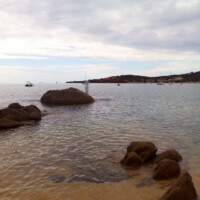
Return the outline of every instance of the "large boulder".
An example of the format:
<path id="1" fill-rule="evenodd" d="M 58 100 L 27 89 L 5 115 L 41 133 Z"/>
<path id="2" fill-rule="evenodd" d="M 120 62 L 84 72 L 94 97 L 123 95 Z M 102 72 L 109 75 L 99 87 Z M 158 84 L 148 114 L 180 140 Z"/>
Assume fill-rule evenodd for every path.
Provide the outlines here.
<path id="1" fill-rule="evenodd" d="M 51 105 L 69 105 L 84 104 L 93 103 L 94 101 L 94 99 L 90 96 L 83 92 L 77 89 L 73 88 L 68 88 L 70 89 L 56 90 L 51 90 L 47 92 L 42 96 L 41 101 L 43 103 Z"/>
<path id="2" fill-rule="evenodd" d="M 25 121 L 34 120 L 40 120 L 41 118 L 41 112 L 37 107 L 33 105 L 27 106 L 22 106 L 18 103 L 11 103 L 7 108 L 3 109 L 0 110 L 0 128 L 14 128 L 23 125 Z"/>
<path id="3" fill-rule="evenodd" d="M 139 156 L 134 152 L 130 152 L 128 153 L 123 157 L 125 158 L 121 160 L 121 164 L 123 164 L 127 166 L 135 167 L 139 167 L 141 164 L 141 160 Z"/>
<path id="4" fill-rule="evenodd" d="M 168 159 L 173 160 L 177 162 L 183 161 L 182 160 L 182 156 L 174 149 L 170 149 L 168 150 L 167 150 L 157 155 L 154 160 L 154 163 L 158 164 L 160 162 L 165 159 Z"/>
<path id="5" fill-rule="evenodd" d="M 167 180 L 171 179 L 176 178 L 180 175 L 181 172 L 179 164 L 175 161 L 173 160 L 165 159 L 163 160 L 158 164 L 153 173 L 153 178 L 156 180 Z"/>
<path id="6" fill-rule="evenodd" d="M 181 175 L 177 181 L 164 195 L 160 200 L 197 200 L 197 194 L 194 185 L 192 181 L 192 178 L 188 172 L 185 172 L 185 173 Z"/>
<path id="7" fill-rule="evenodd" d="M 148 162 L 149 161 L 153 159 L 156 155 L 157 149 L 155 145 L 151 142 L 143 141 L 135 141 L 131 143 L 127 148 L 127 153 L 132 152 L 134 152 L 139 155 L 140 158 L 142 163 Z"/>

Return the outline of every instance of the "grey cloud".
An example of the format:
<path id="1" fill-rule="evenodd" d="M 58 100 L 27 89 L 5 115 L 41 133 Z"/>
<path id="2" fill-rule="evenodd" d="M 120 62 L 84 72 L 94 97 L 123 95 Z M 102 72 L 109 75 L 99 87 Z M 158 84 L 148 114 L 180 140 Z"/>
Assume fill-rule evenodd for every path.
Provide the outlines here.
<path id="1" fill-rule="evenodd" d="M 14 16 L 19 20 L 28 19 L 30 24 L 34 24 L 34 26 L 49 31 L 56 29 L 60 27 L 64 28 L 66 27 L 79 34 L 84 34 L 84 36 L 90 40 L 98 41 L 103 43 L 117 45 L 139 49 L 157 49 L 173 51 L 186 51 L 199 52 L 200 50 L 199 34 L 200 30 L 200 0 L 194 6 L 184 7 L 177 7 L 178 0 L 168 0 L 164 1 L 156 0 L 151 1 L 147 0 L 135 1 L 137 0 L 112 0 L 108 1 L 102 0 L 52 0 L 46 1 L 22 0 L 17 3 L 13 0 L 3 0 L 6 2 L 1 5 L 2 10 L 9 13 Z"/>

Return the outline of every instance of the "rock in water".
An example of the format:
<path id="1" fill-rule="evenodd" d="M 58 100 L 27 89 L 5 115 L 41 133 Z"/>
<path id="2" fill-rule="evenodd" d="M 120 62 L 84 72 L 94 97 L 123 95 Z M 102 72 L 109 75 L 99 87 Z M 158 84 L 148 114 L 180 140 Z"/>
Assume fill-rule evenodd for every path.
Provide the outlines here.
<path id="1" fill-rule="evenodd" d="M 127 148 L 127 153 L 132 152 L 134 152 L 139 155 L 142 163 L 148 162 L 149 160 L 153 159 L 156 155 L 157 149 L 153 143 L 151 142 L 143 141 L 139 142 L 141 141 L 135 141 L 131 143 Z"/>
<path id="2" fill-rule="evenodd" d="M 164 195 L 160 200 L 197 200 L 197 194 L 194 185 L 192 181 L 192 178 L 188 172 L 185 172 L 185 173 L 181 175 L 177 181 Z"/>
<path id="3" fill-rule="evenodd" d="M 11 103 L 13 104 L 9 104 L 8 108 L 22 108 L 22 106 L 18 103 Z"/>
<path id="4" fill-rule="evenodd" d="M 52 180 L 53 183 L 61 183 L 65 181 L 66 179 L 66 177 L 64 175 L 60 174 L 54 174 L 54 175 L 47 177 Z"/>
<path id="5" fill-rule="evenodd" d="M 121 162 L 121 164 L 123 164 L 127 166 L 135 167 L 139 167 L 141 164 L 141 160 L 139 156 L 134 152 L 130 152 L 126 154 L 124 158 Z"/>
<path id="6" fill-rule="evenodd" d="M 154 160 L 154 163 L 158 164 L 160 162 L 165 159 L 168 159 L 173 160 L 177 162 L 183 161 L 182 160 L 182 156 L 174 149 L 170 149 L 168 150 L 167 150 L 157 155 Z"/>
<path id="7" fill-rule="evenodd" d="M 94 164 L 90 164 L 90 166 L 79 168 L 79 166 L 75 172 L 69 178 L 68 182 L 83 182 L 81 181 L 98 183 L 113 182 L 118 182 L 126 180 L 132 177 L 121 168 L 114 166 L 107 162 L 103 162 L 101 161 Z"/>
<path id="8" fill-rule="evenodd" d="M 175 178 L 179 176 L 181 171 L 180 168 L 179 164 L 175 161 L 173 160 L 165 159 L 161 161 L 155 169 L 153 173 L 153 178 L 156 180 L 166 180 Z"/>
<path id="9" fill-rule="evenodd" d="M 25 121 L 34 120 L 40 120 L 41 118 L 41 112 L 37 107 L 33 105 L 27 106 L 22 106 L 18 103 L 11 103 L 7 108 L 3 109 L 0 110 L 0 128 L 14 128 L 23 125 Z"/>
<path id="10" fill-rule="evenodd" d="M 90 96 L 83 92 L 77 89 L 73 88 L 68 88 L 70 89 L 56 90 L 51 90 L 47 92 L 42 96 L 41 101 L 43 103 L 53 105 L 71 105 L 84 104 L 93 103 L 94 101 L 94 99 Z"/>
<path id="11" fill-rule="evenodd" d="M 15 128 L 20 126 L 23 125 L 23 124 L 18 121 L 11 120 L 6 118 L 2 118 L 4 119 L 0 119 L 0 128 L 4 129 L 5 128 Z"/>

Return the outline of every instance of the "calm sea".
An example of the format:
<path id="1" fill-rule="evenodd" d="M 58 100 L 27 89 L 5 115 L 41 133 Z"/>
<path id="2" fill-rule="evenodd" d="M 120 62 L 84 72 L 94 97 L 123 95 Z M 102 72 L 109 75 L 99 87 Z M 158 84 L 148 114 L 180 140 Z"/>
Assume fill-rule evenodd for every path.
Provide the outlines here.
<path id="1" fill-rule="evenodd" d="M 7 131 L 0 131 L 0 200 L 13 200 L 90 200 L 112 199 L 119 200 L 125 199 L 144 200 L 152 200 L 159 199 L 169 187 L 166 187 L 174 181 L 156 182 L 151 179 L 152 166 L 143 167 L 136 171 L 124 169 L 119 163 L 125 152 L 128 144 L 135 140 L 146 140 L 154 142 L 160 151 L 170 148 L 175 148 L 181 153 L 184 159 L 181 165 L 183 171 L 188 170 L 191 174 L 197 190 L 200 196 L 200 95 L 200 84 L 177 84 L 160 86 L 153 84 L 122 84 L 118 86 L 114 84 L 89 84 L 89 94 L 95 98 L 95 103 L 89 105 L 52 107 L 40 104 L 40 98 L 45 92 L 51 89 L 61 89 L 72 87 L 84 90 L 84 84 L 36 84 L 32 88 L 27 88 L 22 85 L 0 85 L 0 108 L 5 108 L 9 103 L 18 102 L 22 105 L 34 104 L 42 110 L 46 110 L 49 114 L 43 118 L 40 122 Z"/>

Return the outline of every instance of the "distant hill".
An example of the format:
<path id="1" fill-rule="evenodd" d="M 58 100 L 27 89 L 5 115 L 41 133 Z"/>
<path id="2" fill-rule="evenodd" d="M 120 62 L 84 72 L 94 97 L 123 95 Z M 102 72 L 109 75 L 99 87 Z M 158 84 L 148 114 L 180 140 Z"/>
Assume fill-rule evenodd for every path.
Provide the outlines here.
<path id="1" fill-rule="evenodd" d="M 193 72 L 184 74 L 174 75 L 165 76 L 151 77 L 143 76 L 131 75 L 127 75 L 113 76 L 105 78 L 95 79 L 89 80 L 90 83 L 150 83 L 165 82 L 200 82 L 200 71 L 196 72 Z M 72 82 L 66 82 L 69 83 L 83 83 L 86 81 L 74 81 Z"/>

